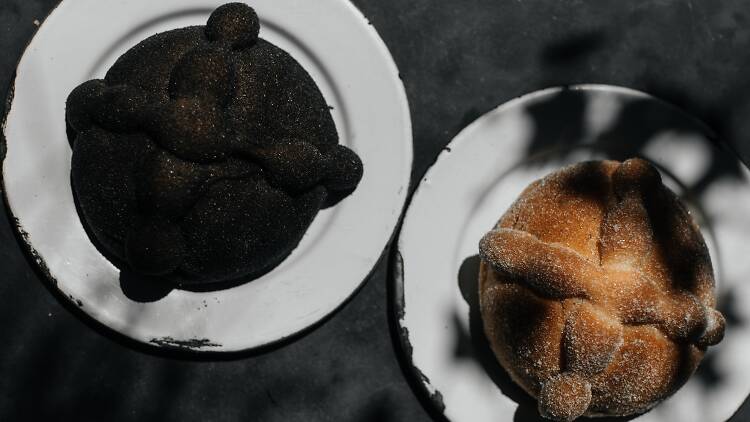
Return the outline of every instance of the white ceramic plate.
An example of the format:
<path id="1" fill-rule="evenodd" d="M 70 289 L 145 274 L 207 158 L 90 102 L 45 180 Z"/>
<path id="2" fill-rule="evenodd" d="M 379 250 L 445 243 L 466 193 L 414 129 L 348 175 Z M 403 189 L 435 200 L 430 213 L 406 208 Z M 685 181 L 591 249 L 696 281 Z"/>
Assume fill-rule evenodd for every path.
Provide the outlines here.
<path id="1" fill-rule="evenodd" d="M 404 350 L 419 381 L 437 409 L 453 422 L 484 422 L 529 421 L 538 419 L 535 402 L 515 386 L 495 360 L 485 341 L 476 307 L 476 293 L 478 240 L 490 229 L 527 184 L 567 164 L 588 159 L 646 157 L 660 166 L 666 183 L 683 197 L 702 227 L 717 271 L 719 306 L 729 322 L 724 341 L 710 350 L 698 371 L 678 393 L 649 412 L 635 419 L 644 422 L 719 422 L 730 418 L 750 393 L 750 323 L 750 264 L 747 258 L 750 254 L 750 196 L 749 173 L 730 152 L 719 149 L 704 125 L 674 107 L 639 92 L 616 87 L 590 85 L 545 90 L 520 97 L 482 116 L 456 136 L 424 177 L 409 206 L 399 238 L 395 272 L 395 311 Z"/>
<path id="2" fill-rule="evenodd" d="M 320 212 L 296 250 L 281 265 L 259 279 L 231 289 L 207 293 L 174 290 L 160 300 L 147 303 L 133 301 L 123 294 L 119 282 L 119 271 L 98 252 L 85 233 L 75 209 L 69 179 L 71 153 L 66 136 L 64 113 L 66 97 L 75 86 L 91 78 L 102 78 L 115 59 L 141 40 L 158 32 L 190 25 L 204 25 L 211 11 L 224 2 L 220 0 L 65 0 L 45 21 L 27 49 L 18 67 L 14 95 L 4 131 L 8 146 L 3 171 L 7 203 L 37 261 L 64 295 L 101 323 L 133 339 L 158 346 L 213 351 L 238 351 L 265 345 L 290 336 L 318 322 L 346 301 L 359 287 L 378 260 L 398 221 L 408 187 L 412 155 L 411 128 L 407 99 L 395 65 L 384 43 L 362 14 L 346 0 L 309 1 L 303 0 L 257 0 L 250 2 L 262 20 L 261 36 L 290 53 L 312 76 L 330 105 L 342 142 L 358 153 L 364 164 L 364 176 L 356 192 L 333 208 Z"/>

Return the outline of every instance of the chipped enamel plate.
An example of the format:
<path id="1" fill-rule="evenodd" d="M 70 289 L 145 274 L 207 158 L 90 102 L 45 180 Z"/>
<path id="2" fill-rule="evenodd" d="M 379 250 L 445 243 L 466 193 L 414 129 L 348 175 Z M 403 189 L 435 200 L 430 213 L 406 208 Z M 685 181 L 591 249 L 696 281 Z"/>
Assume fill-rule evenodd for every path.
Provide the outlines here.
<path id="1" fill-rule="evenodd" d="M 75 86 L 91 78 L 102 78 L 115 59 L 142 39 L 159 32 L 190 25 L 203 25 L 221 0 L 123 0 L 119 1 L 65 0 L 50 14 L 26 50 L 17 69 L 14 94 L 4 129 L 7 145 L 3 174 L 7 203 L 22 236 L 36 260 L 58 290 L 89 315 L 114 330 L 139 341 L 161 347 L 177 347 L 203 351 L 236 351 L 259 347 L 284 339 L 324 319 L 355 293 L 378 260 L 397 223 L 404 202 L 410 176 L 412 153 L 411 128 L 407 99 L 395 65 L 384 43 L 362 14 L 349 1 L 257 0 L 250 2 L 262 20 L 261 36 L 290 53 L 313 77 L 331 107 L 342 143 L 356 151 L 364 163 L 364 176 L 356 192 L 331 209 L 321 211 L 295 251 L 277 268 L 260 278 L 231 289 L 206 293 L 175 290 L 153 302 L 136 302 L 124 295 L 119 282 L 119 271 L 98 252 L 85 233 L 75 209 L 69 180 L 71 152 L 67 142 L 64 114 L 66 97 Z"/>
<path id="2" fill-rule="evenodd" d="M 645 422 L 721 422 L 732 416 L 750 393 L 750 323 L 750 263 L 747 258 L 750 254 L 750 173 L 732 154 L 721 147 L 703 124 L 672 106 L 634 90 L 607 86 L 588 85 L 539 91 L 514 100 L 482 116 L 456 136 L 423 178 L 407 211 L 399 238 L 394 271 L 394 308 L 402 345 L 416 378 L 435 408 L 453 422 L 539 421 L 535 401 L 514 385 L 487 346 L 477 308 L 478 242 L 529 183 L 565 165 L 589 159 L 645 157 L 659 166 L 666 184 L 681 196 L 700 225 L 709 247 L 717 275 L 719 306 L 729 322 L 724 340 L 708 352 L 696 374 L 674 396 L 634 420 Z"/>

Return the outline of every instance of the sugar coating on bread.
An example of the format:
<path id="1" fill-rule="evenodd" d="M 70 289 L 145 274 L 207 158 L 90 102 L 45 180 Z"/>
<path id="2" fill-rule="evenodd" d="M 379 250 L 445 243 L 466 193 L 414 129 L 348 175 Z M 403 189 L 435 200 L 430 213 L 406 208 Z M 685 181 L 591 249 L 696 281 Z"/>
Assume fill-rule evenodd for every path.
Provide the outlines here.
<path id="1" fill-rule="evenodd" d="M 180 284 L 201 284 L 251 278 L 274 267 L 294 249 L 320 208 L 334 205 L 353 191 L 362 177 L 362 162 L 354 152 L 338 143 L 337 132 L 328 106 L 312 78 L 288 53 L 258 37 L 260 24 L 252 7 L 232 2 L 213 11 L 206 26 L 187 27 L 151 36 L 121 56 L 103 79 L 84 82 L 69 95 L 66 113 L 72 149 L 72 183 L 81 217 L 100 249 L 119 263 L 142 274 L 156 275 Z"/>
<path id="2" fill-rule="evenodd" d="M 677 390 L 695 370 L 707 347 L 722 341 L 725 319 L 715 308 L 713 272 L 708 250 L 696 224 L 674 193 L 664 186 L 657 170 L 644 159 L 631 159 L 624 162 L 606 161 L 583 162 L 561 169 L 531 184 L 480 242 L 481 265 L 479 278 L 480 308 L 485 332 L 496 357 L 517 384 L 538 400 L 540 414 L 554 420 L 570 421 L 580 416 L 624 416 L 646 411 Z"/>

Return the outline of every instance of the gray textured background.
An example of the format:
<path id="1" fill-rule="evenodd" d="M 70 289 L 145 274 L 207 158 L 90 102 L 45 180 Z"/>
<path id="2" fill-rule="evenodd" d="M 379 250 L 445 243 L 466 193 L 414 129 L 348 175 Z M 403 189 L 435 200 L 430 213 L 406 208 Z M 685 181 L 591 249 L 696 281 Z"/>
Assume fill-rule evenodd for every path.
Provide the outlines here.
<path id="1" fill-rule="evenodd" d="M 179 358 L 151 354 L 109 333 L 77 314 L 54 296 L 21 252 L 3 207 L 0 228 L 0 420 L 182 420 L 229 421 L 236 420 L 289 421 L 429 421 L 429 417 L 402 370 L 389 328 L 387 252 L 362 290 L 331 319 L 292 343 L 259 354 L 218 361 Z M 414 0 L 354 0 L 388 44 L 404 80 L 412 112 L 415 152 L 414 175 L 421 176 L 448 141 L 466 124 L 497 105 L 523 93 L 554 85 L 590 82 L 622 85 L 644 90 L 679 105 L 705 121 L 749 160 L 750 146 L 745 140 L 750 130 L 750 81 L 746 70 L 750 62 L 750 4 L 744 0 L 662 0 L 640 1 L 604 0 Z M 43 20 L 57 0 L 0 0 L 0 94 L 4 97 L 20 55 L 36 29 L 34 19 Z M 732 421 L 750 420 L 750 406 L 746 406 Z"/>

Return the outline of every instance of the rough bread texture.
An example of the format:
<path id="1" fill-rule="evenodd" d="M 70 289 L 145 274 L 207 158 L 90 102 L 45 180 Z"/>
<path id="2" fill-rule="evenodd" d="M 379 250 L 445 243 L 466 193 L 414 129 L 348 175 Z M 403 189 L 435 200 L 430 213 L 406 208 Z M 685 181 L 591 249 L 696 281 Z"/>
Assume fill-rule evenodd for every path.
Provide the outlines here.
<path id="1" fill-rule="evenodd" d="M 83 222 L 104 252 L 122 265 L 144 275 L 155 275 L 182 285 L 249 279 L 276 266 L 295 248 L 320 208 L 335 204 L 354 190 L 362 176 L 362 163 L 355 153 L 340 144 L 328 106 L 313 80 L 289 54 L 258 37 L 260 21 L 251 7 L 234 2 L 215 9 L 206 26 L 190 27 L 157 34 L 136 45 L 117 60 L 104 79 L 85 82 L 71 93 L 67 102 L 67 119 L 72 149 L 72 183 Z"/>
<path id="2" fill-rule="evenodd" d="M 570 421 L 580 416 L 623 416 L 644 412 L 675 392 L 695 370 L 708 346 L 721 342 L 725 325 L 723 316 L 715 308 L 713 271 L 708 251 L 698 228 L 675 194 L 663 185 L 658 171 L 645 160 L 631 159 L 624 162 L 607 161 L 585 162 L 566 167 L 531 184 L 503 216 L 496 227 L 484 236 L 479 244 L 481 260 L 479 280 L 480 306 L 485 333 L 498 360 L 517 384 L 538 400 L 539 414 L 551 420 Z"/>

